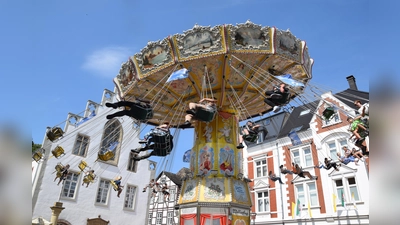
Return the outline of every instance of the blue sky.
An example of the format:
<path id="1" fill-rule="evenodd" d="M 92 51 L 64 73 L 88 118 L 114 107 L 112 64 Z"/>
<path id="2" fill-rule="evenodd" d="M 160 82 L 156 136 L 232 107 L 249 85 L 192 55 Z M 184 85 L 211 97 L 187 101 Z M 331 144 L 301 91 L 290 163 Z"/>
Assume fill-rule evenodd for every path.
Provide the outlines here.
<path id="1" fill-rule="evenodd" d="M 374 79 L 381 74 L 396 74 L 396 68 L 392 68 L 395 56 L 391 51 L 390 41 L 396 37 L 385 35 L 385 31 L 392 28 L 389 22 L 394 20 L 395 8 L 386 1 L 375 2 L 359 0 L 296 1 L 282 0 L 250 0 L 156 1 L 152 0 L 140 1 L 127 0 L 115 1 L 106 0 L 64 1 L 59 0 L 25 1 L 0 1 L 0 24 L 2 28 L 0 39 L 1 61 L 0 72 L 2 79 L 0 85 L 7 103 L 1 111 L 1 123 L 12 123 L 26 131 L 31 129 L 33 142 L 42 143 L 46 126 L 54 126 L 64 121 L 67 117 L 68 112 L 77 113 L 82 112 L 85 108 L 87 100 L 100 102 L 103 89 L 113 90 L 114 86 L 112 80 L 117 74 L 122 63 L 146 46 L 148 41 L 156 41 L 192 28 L 195 24 L 206 26 L 243 23 L 248 20 L 263 26 L 273 26 L 282 30 L 289 29 L 298 38 L 307 42 L 310 56 L 314 59 L 312 83 L 328 86 L 335 92 L 349 88 L 345 77 L 355 75 L 359 90 L 369 91 L 370 79 Z M 188 148 L 182 146 L 182 152 Z M 180 160 L 181 155 L 175 156 Z"/>

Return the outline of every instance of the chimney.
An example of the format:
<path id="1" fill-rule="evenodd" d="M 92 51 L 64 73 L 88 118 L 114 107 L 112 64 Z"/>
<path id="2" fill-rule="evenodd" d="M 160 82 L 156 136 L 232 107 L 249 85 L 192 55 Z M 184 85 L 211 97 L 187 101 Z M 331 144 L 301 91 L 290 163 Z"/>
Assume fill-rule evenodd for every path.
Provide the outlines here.
<path id="1" fill-rule="evenodd" d="M 353 90 L 358 90 L 356 83 L 355 78 L 353 75 L 351 75 L 347 77 L 346 78 L 349 84 L 349 88 Z"/>

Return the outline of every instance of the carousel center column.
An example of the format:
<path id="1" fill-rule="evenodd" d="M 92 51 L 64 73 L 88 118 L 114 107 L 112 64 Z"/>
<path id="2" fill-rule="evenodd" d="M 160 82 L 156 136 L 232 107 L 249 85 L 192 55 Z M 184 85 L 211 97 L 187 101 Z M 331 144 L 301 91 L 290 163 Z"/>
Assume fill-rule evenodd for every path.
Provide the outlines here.
<path id="1" fill-rule="evenodd" d="M 244 179 L 243 172 L 243 149 L 237 149 L 238 141 L 238 132 L 239 128 L 238 119 L 234 112 L 230 112 L 218 111 L 211 122 L 205 122 L 197 121 L 195 127 L 195 136 L 194 145 L 191 152 L 190 168 L 192 172 L 183 182 L 179 200 L 180 220 L 180 225 L 191 224 L 195 221 L 196 224 L 208 224 L 208 221 L 213 221 L 215 225 L 219 221 L 220 225 L 234 224 L 239 225 L 246 225 L 250 224 L 250 208 L 252 204 L 248 184 L 248 180 Z"/>

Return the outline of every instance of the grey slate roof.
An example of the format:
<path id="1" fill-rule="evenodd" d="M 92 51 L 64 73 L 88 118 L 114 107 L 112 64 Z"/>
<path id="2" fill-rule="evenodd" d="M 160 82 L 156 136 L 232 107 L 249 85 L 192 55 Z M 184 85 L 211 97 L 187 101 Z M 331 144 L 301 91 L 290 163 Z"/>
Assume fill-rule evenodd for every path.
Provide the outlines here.
<path id="1" fill-rule="evenodd" d="M 305 131 L 309 128 L 309 124 L 313 116 L 317 106 L 320 100 L 316 100 L 316 101 L 305 104 L 294 108 L 283 127 L 279 133 L 278 138 L 288 137 L 287 136 L 292 129 L 298 127 L 303 126 L 297 132 Z M 363 104 L 368 101 L 369 97 L 369 92 L 367 92 L 351 89 L 347 89 L 343 91 L 333 95 L 341 101 L 347 105 L 355 110 L 358 110 L 354 105 L 354 100 L 360 100 Z M 300 113 L 306 109 L 310 109 L 310 113 L 300 116 Z"/>

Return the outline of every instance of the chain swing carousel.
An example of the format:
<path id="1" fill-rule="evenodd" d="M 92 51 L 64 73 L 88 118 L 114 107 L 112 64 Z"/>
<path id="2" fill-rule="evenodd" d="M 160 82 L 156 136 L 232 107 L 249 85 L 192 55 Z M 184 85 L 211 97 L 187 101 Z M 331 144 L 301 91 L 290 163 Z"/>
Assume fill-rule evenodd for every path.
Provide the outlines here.
<path id="1" fill-rule="evenodd" d="M 306 43 L 298 39 L 289 31 L 284 31 L 271 27 L 263 27 L 249 21 L 235 25 L 201 26 L 196 25 L 191 29 L 155 42 L 151 42 L 122 65 L 119 74 L 114 79 L 119 98 L 128 101 L 139 99 L 146 99 L 152 103 L 153 109 L 150 116 L 144 115 L 139 121 L 156 126 L 168 120 L 172 127 L 178 128 L 184 121 L 189 102 L 197 103 L 204 98 L 216 98 L 217 112 L 196 112 L 190 128 L 194 128 L 194 143 L 190 157 L 190 168 L 192 172 L 184 179 L 177 207 L 180 213 L 180 224 L 206 224 L 209 220 L 222 225 L 231 224 L 240 225 L 249 224 L 252 202 L 247 179 L 243 173 L 243 149 L 238 149 L 239 122 L 272 111 L 272 107 L 264 103 L 265 91 L 271 90 L 281 82 L 280 75 L 290 74 L 291 79 L 300 85 L 288 85 L 290 94 L 282 105 L 283 106 L 302 92 L 310 80 L 313 61 L 309 56 Z M 169 79 L 173 73 L 182 70 L 187 74 L 177 79 Z"/>

